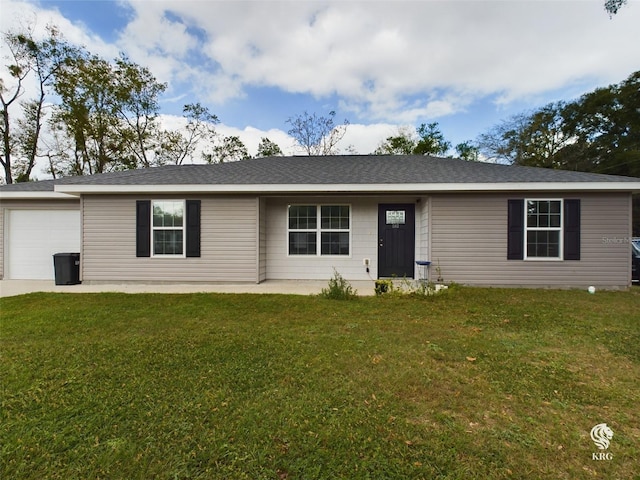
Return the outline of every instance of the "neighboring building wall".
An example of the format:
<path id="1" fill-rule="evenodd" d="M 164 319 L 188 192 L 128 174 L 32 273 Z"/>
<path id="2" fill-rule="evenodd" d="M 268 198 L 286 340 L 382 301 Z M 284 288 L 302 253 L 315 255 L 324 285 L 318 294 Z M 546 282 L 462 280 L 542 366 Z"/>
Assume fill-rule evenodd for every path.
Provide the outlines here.
<path id="1" fill-rule="evenodd" d="M 628 243 L 607 240 L 629 238 L 631 217 L 629 194 L 611 193 L 560 194 L 556 192 L 547 194 L 493 194 L 477 195 L 457 194 L 437 195 L 431 196 L 431 233 L 432 261 L 439 264 L 445 281 L 473 285 L 559 287 L 581 287 L 589 285 L 608 287 L 627 287 L 630 282 L 630 247 Z M 507 201 L 511 198 L 579 198 L 581 202 L 581 261 L 535 261 L 507 260 Z"/>
<path id="2" fill-rule="evenodd" d="M 5 230 L 5 218 L 7 214 L 7 210 L 15 209 L 32 210 L 80 210 L 80 200 L 71 198 L 70 200 L 2 200 L 0 203 L 0 278 L 4 278 L 5 274 L 4 268 L 5 262 L 5 254 L 6 250 L 5 243 L 9 240 Z"/>
<path id="3" fill-rule="evenodd" d="M 172 196 L 88 195 L 83 198 L 83 222 L 84 226 L 82 276 L 83 282 L 135 281 L 158 282 L 256 282 L 258 277 L 257 268 L 258 236 L 257 232 L 258 218 L 258 203 L 256 197 L 223 197 L 189 196 L 185 198 L 201 200 L 201 258 L 136 258 L 136 200 L 181 199 L 186 197 Z"/>
<path id="4" fill-rule="evenodd" d="M 369 280 L 377 278 L 378 248 L 378 204 L 383 203 L 415 203 L 417 197 L 348 197 L 311 197 L 267 198 L 267 279 L 327 280 L 332 277 L 334 267 L 346 280 Z M 351 256 L 288 256 L 287 232 L 287 206 L 291 204 L 300 204 L 315 205 L 319 204 L 336 205 L 351 205 Z M 416 237 L 420 233 L 420 203 L 416 207 Z M 370 259 L 370 272 L 366 273 L 366 267 L 362 264 L 365 257 Z M 416 238 L 416 259 L 420 253 L 420 239 Z"/>

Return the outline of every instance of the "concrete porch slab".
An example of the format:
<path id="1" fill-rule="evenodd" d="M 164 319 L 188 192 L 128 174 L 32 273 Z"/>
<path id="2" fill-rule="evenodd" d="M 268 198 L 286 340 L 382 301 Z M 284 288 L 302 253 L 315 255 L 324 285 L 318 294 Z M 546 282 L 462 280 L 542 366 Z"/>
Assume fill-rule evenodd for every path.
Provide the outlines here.
<path id="1" fill-rule="evenodd" d="M 61 285 L 55 285 L 55 281 L 29 280 L 0 280 L 0 297 L 7 297 L 36 292 L 85 293 L 113 292 L 130 293 L 197 293 L 201 292 L 230 293 L 281 294 L 314 295 L 319 294 L 323 288 L 327 288 L 328 281 L 283 280 L 270 280 L 257 284 L 246 283 L 234 284 L 205 284 L 201 283 L 185 284 L 146 284 L 132 283 Z M 350 284 L 362 296 L 374 295 L 374 281 L 354 281 Z"/>

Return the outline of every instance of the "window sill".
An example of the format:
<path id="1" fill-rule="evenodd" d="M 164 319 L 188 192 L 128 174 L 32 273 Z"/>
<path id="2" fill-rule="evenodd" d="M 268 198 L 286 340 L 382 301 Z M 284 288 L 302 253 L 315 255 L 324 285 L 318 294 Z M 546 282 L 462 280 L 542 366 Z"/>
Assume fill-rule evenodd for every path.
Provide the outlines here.
<path id="1" fill-rule="evenodd" d="M 564 260 L 563 258 L 543 257 L 534 257 L 530 258 L 526 258 L 522 260 L 524 261 L 537 262 L 563 262 Z"/>

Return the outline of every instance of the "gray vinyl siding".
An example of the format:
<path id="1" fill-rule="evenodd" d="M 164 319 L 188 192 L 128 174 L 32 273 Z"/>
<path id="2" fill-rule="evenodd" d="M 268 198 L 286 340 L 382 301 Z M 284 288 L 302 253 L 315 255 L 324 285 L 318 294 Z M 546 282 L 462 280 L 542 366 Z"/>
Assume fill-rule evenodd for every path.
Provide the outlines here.
<path id="1" fill-rule="evenodd" d="M 416 226 L 418 234 L 419 244 L 418 257 L 417 255 L 416 260 L 429 260 L 429 213 L 430 203 L 428 197 L 423 197 L 417 206 L 416 213 L 416 217 L 419 221 Z"/>
<path id="2" fill-rule="evenodd" d="M 0 278 L 4 279 L 5 251 L 5 242 L 7 237 L 5 233 L 5 217 L 7 214 L 7 210 L 19 209 L 26 210 L 80 210 L 80 199 L 71 199 L 69 200 L 2 200 L 0 203 Z"/>
<path id="3" fill-rule="evenodd" d="M 264 197 L 259 199 L 259 213 L 258 230 L 259 234 L 258 257 L 258 277 L 257 281 L 261 282 L 267 279 L 267 252 L 266 229 L 266 200 Z"/>
<path id="4" fill-rule="evenodd" d="M 435 195 L 431 197 L 431 235 L 432 261 L 439 263 L 444 280 L 473 285 L 500 285 L 550 287 L 580 287 L 591 285 L 606 287 L 627 287 L 630 282 L 630 247 L 628 243 L 609 243 L 606 238 L 629 239 L 631 226 L 630 194 L 620 193 L 592 193 L 564 195 L 564 198 L 579 198 L 581 202 L 581 261 L 571 261 L 507 260 L 507 201 L 511 198 L 563 198 L 562 194 L 554 193 L 536 195 L 491 194 L 483 195 Z"/>
<path id="5" fill-rule="evenodd" d="M 546 287 L 627 287 L 630 282 L 631 195 L 624 193 L 531 194 L 488 193 L 484 194 L 440 194 L 407 197 L 327 196 L 323 197 L 187 196 L 201 201 L 201 258 L 136 258 L 136 200 L 169 198 L 183 199 L 175 196 L 87 195 L 81 200 L 3 200 L 0 204 L 0 275 L 4 276 L 6 209 L 81 209 L 82 237 L 81 277 L 84 282 L 254 282 L 269 279 L 330 279 L 334 268 L 348 280 L 377 279 L 378 205 L 384 203 L 416 203 L 416 258 L 439 264 L 444 281 L 473 285 L 500 285 Z M 581 199 L 581 261 L 535 261 L 507 260 L 507 201 L 511 198 L 564 198 Z M 351 239 L 349 256 L 317 257 L 287 256 L 287 206 L 292 203 L 315 204 L 351 204 Z M 366 274 L 363 258 L 370 258 L 370 273 Z M 431 280 L 435 279 L 435 268 L 431 268 Z"/>
<path id="6" fill-rule="evenodd" d="M 267 203 L 267 226 L 266 230 L 267 256 L 267 279 L 327 280 L 332 277 L 334 267 L 346 280 L 371 280 L 377 278 L 378 250 L 378 203 L 411 203 L 417 201 L 415 197 L 293 197 L 291 198 L 268 198 Z M 325 205 L 351 205 L 351 239 L 349 256 L 288 256 L 287 221 L 287 208 L 288 204 Z M 366 273 L 366 267 L 362 264 L 365 258 L 370 259 L 370 272 Z M 415 232 L 417 237 L 419 230 L 418 225 Z M 416 250 L 420 244 L 416 240 Z M 416 213 L 416 222 L 420 218 Z"/>
<path id="7" fill-rule="evenodd" d="M 190 196 L 185 198 L 201 200 L 201 257 L 185 258 L 136 257 L 136 200 L 169 199 L 182 199 L 186 197 L 166 196 L 128 196 L 86 195 L 83 202 L 83 222 L 84 226 L 82 276 L 84 282 L 136 281 L 147 282 L 255 282 L 258 277 L 257 269 L 258 241 L 257 229 L 258 221 L 258 203 L 256 197 L 218 197 Z"/>

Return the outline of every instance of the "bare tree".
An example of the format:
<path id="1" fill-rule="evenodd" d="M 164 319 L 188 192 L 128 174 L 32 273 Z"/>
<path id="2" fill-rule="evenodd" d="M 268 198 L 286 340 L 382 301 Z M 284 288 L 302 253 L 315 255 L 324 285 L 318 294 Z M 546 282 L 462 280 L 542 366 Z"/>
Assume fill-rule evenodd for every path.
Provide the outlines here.
<path id="1" fill-rule="evenodd" d="M 310 114 L 306 111 L 295 117 L 291 117 L 285 122 L 291 125 L 291 129 L 288 132 L 296 141 L 299 147 L 309 156 L 322 155 L 332 155 L 338 153 L 337 144 L 344 136 L 349 123 L 347 119 L 340 125 L 334 125 L 335 110 L 330 112 L 328 117 L 320 116 L 315 113 Z"/>

